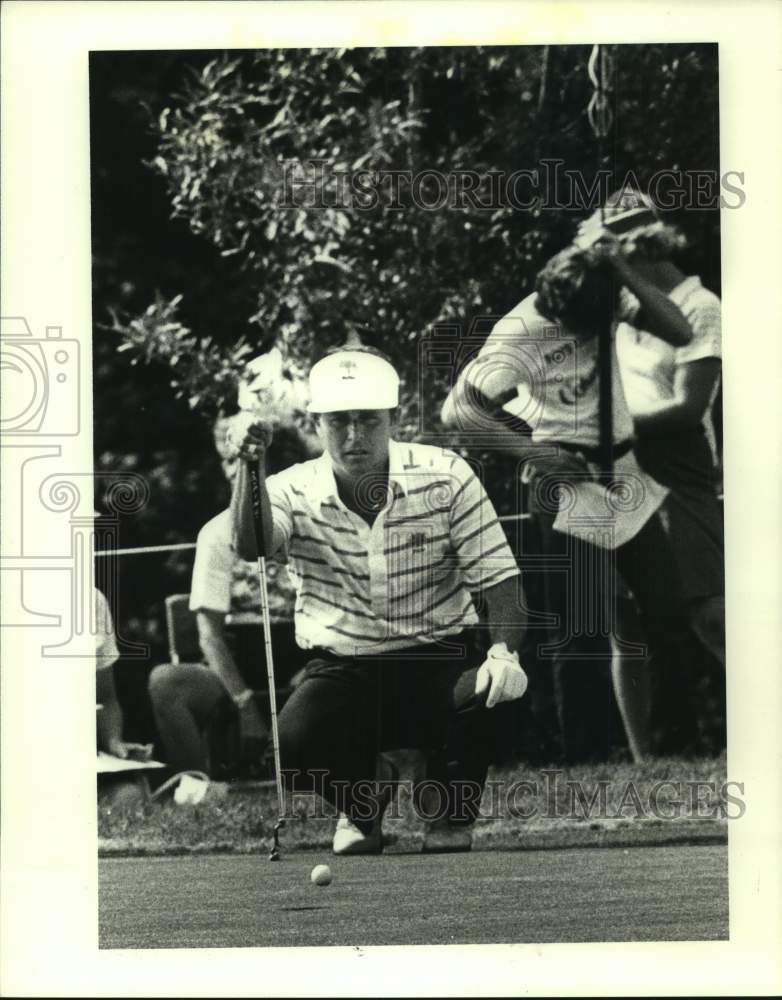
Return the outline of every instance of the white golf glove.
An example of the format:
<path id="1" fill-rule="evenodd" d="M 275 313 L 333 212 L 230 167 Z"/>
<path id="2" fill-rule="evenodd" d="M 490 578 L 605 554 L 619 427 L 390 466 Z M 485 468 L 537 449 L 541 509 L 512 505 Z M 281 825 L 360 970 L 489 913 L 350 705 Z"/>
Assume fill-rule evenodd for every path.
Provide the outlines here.
<path id="1" fill-rule="evenodd" d="M 493 644 L 489 650 L 486 659 L 477 671 L 475 691 L 476 695 L 482 694 L 488 687 L 489 691 L 486 701 L 486 707 L 491 708 L 501 702 L 515 700 L 522 697 L 527 689 L 528 681 L 527 675 L 520 665 L 517 653 L 509 651 L 505 642 Z"/>

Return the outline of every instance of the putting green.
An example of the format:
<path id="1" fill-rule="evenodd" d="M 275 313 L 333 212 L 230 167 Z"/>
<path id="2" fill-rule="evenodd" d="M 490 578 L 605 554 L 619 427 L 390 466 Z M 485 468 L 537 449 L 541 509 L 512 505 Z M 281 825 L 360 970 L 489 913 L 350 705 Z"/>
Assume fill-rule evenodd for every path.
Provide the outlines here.
<path id="1" fill-rule="evenodd" d="M 324 852 L 290 852 L 276 865 L 263 856 L 218 856 L 105 859 L 100 862 L 100 943 L 102 948 L 179 948 L 348 945 L 707 940 L 728 937 L 728 866 L 726 845 L 681 846 L 500 852 L 431 856 L 411 855 L 335 858 Z M 321 888 L 310 883 L 310 871 L 316 863 L 328 863 L 334 876 L 331 886 Z"/>

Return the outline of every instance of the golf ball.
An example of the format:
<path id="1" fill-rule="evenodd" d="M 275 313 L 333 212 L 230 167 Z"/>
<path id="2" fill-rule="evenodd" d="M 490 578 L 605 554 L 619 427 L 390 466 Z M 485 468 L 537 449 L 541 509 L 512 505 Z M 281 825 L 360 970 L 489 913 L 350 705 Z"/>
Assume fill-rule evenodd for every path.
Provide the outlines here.
<path id="1" fill-rule="evenodd" d="M 322 886 L 326 886 L 330 884 L 332 880 L 332 876 L 331 871 L 328 865 L 316 865 L 312 870 L 310 876 L 311 880 L 315 885 Z"/>

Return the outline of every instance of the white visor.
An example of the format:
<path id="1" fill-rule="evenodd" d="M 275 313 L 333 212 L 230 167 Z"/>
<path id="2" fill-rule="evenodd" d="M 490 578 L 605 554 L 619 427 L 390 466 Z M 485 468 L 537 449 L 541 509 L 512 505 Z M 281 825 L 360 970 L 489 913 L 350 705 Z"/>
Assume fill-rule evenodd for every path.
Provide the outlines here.
<path id="1" fill-rule="evenodd" d="M 312 413 L 326 413 L 349 410 L 377 410 L 392 409 L 398 406 L 399 394 L 399 377 L 391 364 L 379 356 L 364 351 L 344 350 L 327 356 L 313 366 L 310 375 L 310 387 L 311 401 L 307 410 Z"/>

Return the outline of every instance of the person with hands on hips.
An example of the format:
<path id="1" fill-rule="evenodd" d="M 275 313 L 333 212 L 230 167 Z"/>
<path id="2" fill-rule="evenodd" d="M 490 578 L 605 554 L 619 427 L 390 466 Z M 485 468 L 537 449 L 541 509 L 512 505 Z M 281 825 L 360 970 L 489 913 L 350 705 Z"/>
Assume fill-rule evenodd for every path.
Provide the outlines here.
<path id="1" fill-rule="evenodd" d="M 482 485 L 464 460 L 445 449 L 393 440 L 391 430 L 399 394 L 399 376 L 384 355 L 357 343 L 328 353 L 310 372 L 311 405 L 324 451 L 321 456 L 265 478 L 265 454 L 271 440 L 272 425 L 249 415 L 233 428 L 242 461 L 231 504 L 238 555 L 249 560 L 257 555 L 246 462 L 258 467 L 267 556 L 285 548 L 296 591 L 295 623 L 297 643 L 312 653 L 303 678 L 279 715 L 281 763 L 289 788 L 316 790 L 341 813 L 332 847 L 338 855 L 382 851 L 381 819 L 390 791 L 374 781 L 376 755 L 384 749 L 417 748 L 429 753 L 428 790 L 439 789 L 436 810 L 428 799 L 425 850 L 468 850 L 488 767 L 487 709 L 522 696 L 528 683 L 517 653 L 524 625 L 518 567 Z M 485 603 L 492 646 L 485 657 L 469 652 L 470 631 L 479 621 L 472 595 L 480 592 Z"/>

